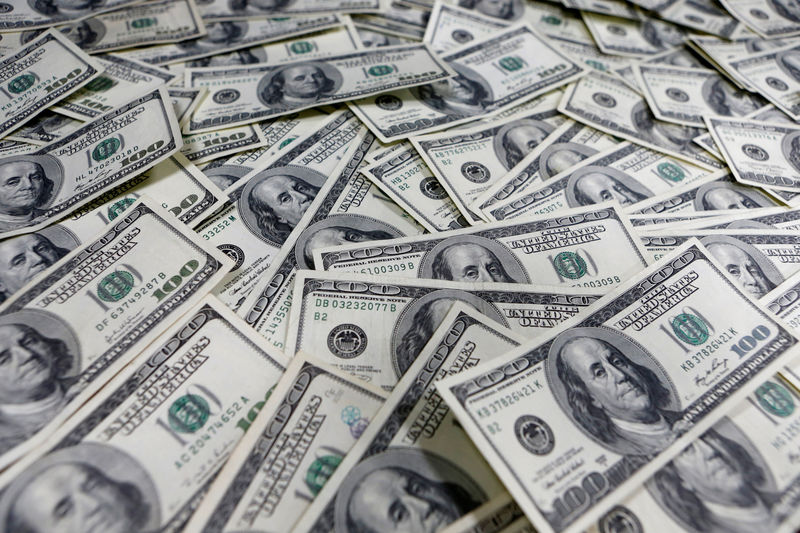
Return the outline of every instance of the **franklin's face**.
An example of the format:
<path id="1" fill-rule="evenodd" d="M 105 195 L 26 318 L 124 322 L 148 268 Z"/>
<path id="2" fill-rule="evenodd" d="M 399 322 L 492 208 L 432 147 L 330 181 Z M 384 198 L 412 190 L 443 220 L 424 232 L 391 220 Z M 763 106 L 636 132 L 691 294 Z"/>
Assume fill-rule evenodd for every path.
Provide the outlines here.
<path id="1" fill-rule="evenodd" d="M 222 190 L 226 189 L 232 185 L 239 179 L 237 176 L 222 174 L 210 175 L 206 175 L 216 186 Z"/>
<path id="2" fill-rule="evenodd" d="M 513 15 L 513 4 L 512 0 L 481 0 L 476 7 L 478 11 L 488 16 L 505 19 L 510 19 Z"/>
<path id="3" fill-rule="evenodd" d="M 434 533 L 458 518 L 460 513 L 445 491 L 436 484 L 421 476 L 409 471 L 389 469 L 373 471 L 365 477 L 352 495 L 348 507 L 348 511 L 352 519 L 373 531 L 379 532 L 410 533 Z"/>
<path id="4" fill-rule="evenodd" d="M 92 0 L 56 0 L 52 3 L 58 8 L 61 9 L 78 10 L 87 9 L 92 7 Z"/>
<path id="5" fill-rule="evenodd" d="M 547 161 L 548 170 L 551 176 L 562 172 L 576 165 L 584 159 L 583 155 L 571 150 L 566 149 L 553 153 Z"/>
<path id="6" fill-rule="evenodd" d="M 207 26 L 208 33 L 204 40 L 206 40 L 212 43 L 219 43 L 224 42 L 237 31 L 237 27 L 229 22 L 219 22 Z"/>
<path id="7" fill-rule="evenodd" d="M 499 282 L 506 281 L 500 261 L 494 254 L 482 246 L 476 244 L 466 243 L 452 246 L 444 251 L 444 260 L 447 265 L 453 280 L 458 281 L 481 282 Z"/>
<path id="8" fill-rule="evenodd" d="M 79 463 L 68 463 L 53 466 L 43 471 L 28 484 L 18 496 L 11 509 L 12 513 L 34 531 L 42 533 L 56 531 L 63 533 L 134 533 L 135 527 L 124 503 L 125 497 L 116 485 L 94 471 Z"/>
<path id="9" fill-rule="evenodd" d="M 293 227 L 297 224 L 315 197 L 315 191 L 305 183 L 289 175 L 274 175 L 254 188 L 252 194 L 271 207 L 280 222 L 286 223 Z"/>
<path id="10" fill-rule="evenodd" d="M 664 122 L 657 122 L 654 126 L 671 140 L 674 142 L 682 142 L 691 140 L 698 134 L 695 128 L 687 126 Z"/>
<path id="11" fill-rule="evenodd" d="M 565 364 L 579 376 L 591 395 L 594 403 L 603 409 L 612 417 L 624 420 L 645 420 L 652 417 L 652 406 L 641 376 L 629 362 L 616 348 L 592 338 L 585 337 L 576 339 L 568 343 L 562 348 L 561 355 Z"/>
<path id="12" fill-rule="evenodd" d="M 697 493 L 703 500 L 724 504 L 728 504 L 736 500 L 736 496 L 748 489 L 747 483 L 739 467 L 738 463 L 718 439 L 707 436 L 703 436 L 692 443 L 674 459 L 673 463 L 685 485 Z"/>
<path id="13" fill-rule="evenodd" d="M 727 188 L 714 188 L 705 195 L 705 202 L 714 210 L 741 209 L 746 209 L 756 207 L 751 200 L 738 192 Z"/>
<path id="14" fill-rule="evenodd" d="M 28 214 L 33 210 L 44 188 L 44 172 L 41 166 L 37 163 L 21 161 L 17 161 L 0 165 L 0 211 L 12 214 Z"/>
<path id="15" fill-rule="evenodd" d="M 656 23 L 654 26 L 655 31 L 662 43 L 666 46 L 675 46 L 682 44 L 684 36 L 680 30 L 675 26 L 667 24 L 660 24 Z"/>
<path id="16" fill-rule="evenodd" d="M 88 43 L 94 40 L 96 36 L 95 32 L 91 28 L 86 22 L 77 22 L 77 23 L 67 26 L 61 29 L 62 34 L 69 38 L 73 43 L 80 44 Z"/>
<path id="17" fill-rule="evenodd" d="M 390 45 L 388 36 L 374 32 L 365 30 L 359 30 L 358 35 L 362 42 L 364 46 L 368 48 L 373 47 L 377 47 L 386 46 Z"/>
<path id="18" fill-rule="evenodd" d="M 784 9 L 790 13 L 790 15 L 797 19 L 800 19 L 800 2 L 793 0 L 775 0 L 775 4 L 780 4 Z"/>
<path id="19" fill-rule="evenodd" d="M 323 72 L 317 67 L 312 65 L 299 65 L 288 69 L 283 73 L 284 83 L 283 89 L 285 95 L 296 98 L 312 98 L 317 96 L 323 86 L 325 79 Z"/>
<path id="20" fill-rule="evenodd" d="M 523 155 L 527 155 L 531 151 L 537 147 L 547 136 L 547 132 L 534 126 L 528 125 L 521 125 L 508 131 L 506 135 L 506 141 L 517 148 Z"/>
<path id="21" fill-rule="evenodd" d="M 467 104 L 477 104 L 475 92 L 470 82 L 460 75 L 457 75 L 448 79 L 435 82 L 432 85 L 436 93 L 443 99 L 455 102 Z"/>
<path id="22" fill-rule="evenodd" d="M 325 228 L 318 231 L 307 241 L 306 249 L 309 253 L 315 249 L 333 246 L 375 240 L 369 234 L 358 229 L 342 226 L 336 226 Z M 306 254 L 311 257 L 310 253 Z"/>
<path id="23" fill-rule="evenodd" d="M 739 283 L 742 288 L 756 298 L 760 298 L 766 294 L 770 289 L 769 282 L 756 262 L 746 253 L 734 245 L 724 244 L 712 244 L 708 246 L 708 250 Z"/>
<path id="24" fill-rule="evenodd" d="M 0 242 L 0 289 L 7 294 L 11 295 L 21 288 L 32 278 L 56 262 L 59 258 L 59 252 L 47 238 L 34 234 L 27 234 Z"/>
<path id="25" fill-rule="evenodd" d="M 575 187 L 594 203 L 599 203 L 612 200 L 616 200 L 622 205 L 629 205 L 635 203 L 637 199 L 636 195 L 624 185 L 613 178 L 598 172 L 594 172 L 586 175 L 579 179 Z"/>
<path id="26" fill-rule="evenodd" d="M 0 325 L 0 403 L 26 403 L 32 400 L 45 387 L 49 384 L 53 376 L 56 357 L 48 343 L 35 329 L 19 324 Z"/>

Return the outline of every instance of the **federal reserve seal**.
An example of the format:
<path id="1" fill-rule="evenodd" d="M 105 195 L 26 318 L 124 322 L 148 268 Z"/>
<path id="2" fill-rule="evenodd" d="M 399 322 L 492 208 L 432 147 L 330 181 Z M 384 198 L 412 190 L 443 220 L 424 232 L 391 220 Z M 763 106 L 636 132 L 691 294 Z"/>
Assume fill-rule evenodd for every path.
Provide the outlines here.
<path id="1" fill-rule="evenodd" d="M 783 81 L 777 78 L 773 77 L 769 77 L 764 81 L 772 88 L 778 91 L 785 91 L 789 88 L 787 84 Z"/>
<path id="2" fill-rule="evenodd" d="M 240 91 L 233 89 L 224 89 L 215 93 L 212 98 L 215 103 L 222 105 L 232 103 L 239 99 L 240 95 Z"/>
<path id="3" fill-rule="evenodd" d="M 667 88 L 665 92 L 666 92 L 667 97 L 675 101 L 683 103 L 689 101 L 689 95 L 684 91 L 678 88 Z"/>
<path id="4" fill-rule="evenodd" d="M 606 93 L 602 92 L 597 92 L 592 95 L 593 101 L 602 107 L 611 108 L 615 107 L 617 104 L 616 100 L 610 95 Z"/>
<path id="5" fill-rule="evenodd" d="M 602 533 L 616 533 L 620 532 L 635 533 L 643 533 L 643 528 L 641 522 L 632 511 L 622 506 L 616 506 L 598 520 L 598 530 Z"/>
<path id="6" fill-rule="evenodd" d="M 447 197 L 447 193 L 435 177 L 426 177 L 420 183 L 420 190 L 426 197 L 437 200 L 441 200 Z"/>
<path id="7" fill-rule="evenodd" d="M 380 109 L 388 111 L 392 111 L 400 109 L 403 105 L 401 100 L 397 97 L 392 95 L 380 95 L 375 99 L 375 103 Z"/>
<path id="8" fill-rule="evenodd" d="M 337 326 L 329 333 L 327 345 L 332 354 L 340 358 L 347 359 L 354 358 L 363 353 L 367 346 L 367 336 L 363 329 L 354 324 L 342 324 Z"/>
<path id="9" fill-rule="evenodd" d="M 468 161 L 461 166 L 461 173 L 466 179 L 474 183 L 484 183 L 488 181 L 491 176 L 489 169 L 484 165 L 480 163 L 472 161 Z"/>
<path id="10" fill-rule="evenodd" d="M 221 244 L 216 247 L 225 254 L 235 262 L 234 266 L 232 267 L 231 272 L 237 271 L 243 264 L 245 257 L 243 250 L 239 247 L 235 245 L 231 244 Z"/>
<path id="11" fill-rule="evenodd" d="M 554 433 L 548 424 L 538 417 L 531 415 L 523 415 L 518 418 L 514 425 L 514 432 L 520 444 L 529 452 L 536 455 L 546 455 L 552 451 L 554 447 Z"/>
<path id="12" fill-rule="evenodd" d="M 756 145 L 752 144 L 746 144 L 742 146 L 742 150 L 745 155 L 750 158 L 757 161 L 765 161 L 769 159 L 769 155 L 766 150 Z"/>

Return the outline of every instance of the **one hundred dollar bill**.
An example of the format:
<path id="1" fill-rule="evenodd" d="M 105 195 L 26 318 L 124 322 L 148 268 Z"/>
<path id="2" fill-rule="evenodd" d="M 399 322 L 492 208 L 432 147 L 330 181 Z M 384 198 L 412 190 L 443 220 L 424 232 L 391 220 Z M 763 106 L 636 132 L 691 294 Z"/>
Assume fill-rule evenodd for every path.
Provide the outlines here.
<path id="1" fill-rule="evenodd" d="M 229 457 L 283 373 L 288 361 L 282 354 L 268 347 L 236 316 L 216 299 L 207 296 L 176 322 L 61 428 L 46 444 L 2 474 L 0 496 L 5 511 L 0 520 L 0 531 L 76 528 L 81 531 L 120 531 L 179 531 L 200 502 L 218 471 Z M 85 512 L 77 509 L 56 516 L 37 503 L 30 504 L 29 496 L 43 490 L 59 500 L 94 496 L 104 499 L 100 507 Z"/>
<path id="2" fill-rule="evenodd" d="M 626 209 L 634 210 L 638 203 L 708 175 L 707 171 L 699 167 L 640 146 L 625 142 L 602 151 L 565 171 L 528 190 L 524 190 L 502 202 L 491 205 L 483 211 L 489 221 L 496 221 L 556 214 L 565 209 L 585 207 L 613 200 Z"/>
<path id="3" fill-rule="evenodd" d="M 289 531 L 322 488 L 372 421 L 386 398 L 385 393 L 360 380 L 321 363 L 307 354 L 297 354 L 258 415 L 252 422 L 245 437 L 217 477 L 187 526 L 187 530 L 206 533 L 248 531 Z"/>
<path id="4" fill-rule="evenodd" d="M 383 143 L 415 135 L 439 130 L 513 107 L 568 83 L 583 74 L 584 68 L 550 44 L 529 25 L 517 25 L 480 40 L 470 42 L 441 56 L 443 61 L 456 72 L 456 76 L 443 81 L 354 101 L 350 105 L 368 127 Z M 535 57 L 528 54 L 531 49 L 537 50 Z"/>
<path id="5" fill-rule="evenodd" d="M 662 20 L 674 23 L 686 28 L 694 29 L 707 34 L 712 34 L 727 39 L 734 39 L 746 34 L 751 35 L 744 25 L 718 4 L 708 0 L 666 0 L 657 4 L 653 9 Z M 634 2 L 641 6 L 642 3 Z"/>
<path id="6" fill-rule="evenodd" d="M 196 69 L 186 69 L 187 87 L 209 87 L 209 95 L 195 111 L 186 129 L 189 134 L 254 122 L 308 108 L 348 100 L 403 87 L 411 87 L 437 81 L 445 82 L 452 74 L 451 68 L 424 44 L 401 46 L 352 52 L 313 61 L 298 61 L 285 64 L 260 64 L 252 66 Z"/>
<path id="7" fill-rule="evenodd" d="M 169 98 L 162 88 L 123 105 L 55 142 L 28 153 L 0 158 L 0 168 L 7 183 L 14 185 L 0 201 L 0 237 L 4 238 L 37 230 L 69 214 L 101 194 L 125 182 L 176 152 L 182 143 Z"/>
<path id="8" fill-rule="evenodd" d="M 769 531 L 779 533 L 790 533 L 796 529 L 800 499 L 800 470 L 797 459 L 797 438 L 790 428 L 800 420 L 798 391 L 776 375 L 763 383 L 724 418 L 678 453 L 675 458 L 655 473 L 634 494 L 600 518 L 590 532 L 597 533 L 613 530 L 615 524 L 637 524 L 640 532 L 658 531 L 692 532 L 701 531 Z"/>
<path id="9" fill-rule="evenodd" d="M 119 53 L 123 57 L 158 65 L 188 61 L 231 52 L 261 44 L 295 37 L 308 33 L 334 28 L 343 24 L 335 14 L 310 17 L 294 17 L 257 20 L 228 21 L 206 24 L 207 35 L 194 39 L 171 44 L 141 48 Z M 255 57 L 256 62 L 266 62 L 267 58 Z M 209 63 L 215 60 L 210 58 Z"/>
<path id="10" fill-rule="evenodd" d="M 6 465 L 39 444 L 153 340 L 213 288 L 230 266 L 222 252 L 203 246 L 195 234 L 173 221 L 173 217 L 145 200 L 134 205 L 93 240 L 68 254 L 0 307 L 0 325 L 8 351 L 23 357 L 5 376 L 9 394 L 3 402 L 9 412 L 0 419 L 0 464 Z"/>
<path id="11" fill-rule="evenodd" d="M 766 193 L 760 188 L 743 185 L 737 182 L 729 172 L 721 171 L 675 189 L 664 194 L 642 202 L 628 213 L 633 214 L 646 214 L 657 215 L 678 214 L 687 215 L 697 213 L 730 214 L 742 209 L 755 209 L 775 207 L 780 204 L 776 199 Z"/>
<path id="12" fill-rule="evenodd" d="M 260 147 L 268 143 L 259 124 L 249 124 L 243 126 L 187 135 L 183 136 L 183 146 L 180 151 L 191 161 L 199 163 L 250 150 Z"/>
<path id="13" fill-rule="evenodd" d="M 741 117 L 749 114 L 764 106 L 765 102 L 757 96 L 739 89 L 714 71 L 706 69 L 684 68 L 660 65 L 649 65 L 639 64 L 634 69 L 634 73 L 650 108 L 656 118 L 665 121 L 704 127 L 703 117 L 709 115 Z"/>
<path id="14" fill-rule="evenodd" d="M 755 111 L 744 116 L 747 119 L 757 121 L 778 123 L 787 124 L 793 126 L 797 123 L 783 112 L 771 104 L 768 104 Z M 710 133 L 705 133 L 693 139 L 693 141 L 705 149 L 719 158 L 724 159 L 712 138 Z"/>
<path id="15" fill-rule="evenodd" d="M 654 117 L 642 95 L 632 89 L 622 81 L 608 76 L 593 73 L 585 77 L 567 89 L 559 107 L 559 111 L 578 121 L 604 132 L 667 154 L 687 160 L 709 169 L 721 168 L 722 164 L 712 155 L 693 144 L 692 139 L 705 131 L 691 126 L 673 124 L 659 120 Z"/>
<path id="16" fill-rule="evenodd" d="M 581 532 L 632 492 L 749 395 L 799 349 L 796 338 L 735 285 L 703 246 L 692 241 L 632 279 L 580 315 L 558 327 L 547 338 L 529 341 L 498 359 L 438 382 L 438 391 L 539 532 Z"/>
<path id="17" fill-rule="evenodd" d="M 383 7 L 380 0 L 282 0 L 278 2 L 263 2 L 256 0 L 207 0 L 200 3 L 199 8 L 203 18 L 207 22 L 211 22 L 224 20 L 261 19 L 266 16 L 303 15 L 338 13 L 378 12 Z"/>
<path id="18" fill-rule="evenodd" d="M 83 50 L 92 53 L 97 53 L 140 46 L 193 39 L 206 34 L 206 30 L 198 12 L 194 0 L 157 0 L 143 3 L 123 9 L 101 14 L 58 28 Z"/>
<path id="19" fill-rule="evenodd" d="M 750 29 L 767 39 L 800 35 L 800 13 L 797 6 L 784 0 L 777 0 L 765 3 L 754 0 L 720 0 L 725 9 L 742 22 Z"/>
<path id="20" fill-rule="evenodd" d="M 705 59 L 722 73 L 729 77 L 734 83 L 747 90 L 755 90 L 750 82 L 731 67 L 730 62 L 747 56 L 751 56 L 767 50 L 782 48 L 789 44 L 791 40 L 783 39 L 766 39 L 749 37 L 732 41 L 709 36 L 691 35 L 686 44 L 696 51 Z"/>
<path id="21" fill-rule="evenodd" d="M 47 110 L 45 110 L 35 115 L 35 117 L 4 138 L 5 139 L 28 143 L 38 146 L 48 144 L 69 134 L 81 127 L 85 123 L 62 114 Z"/>
<path id="22" fill-rule="evenodd" d="M 641 234 L 643 244 L 654 260 L 658 260 L 691 239 L 698 238 L 708 251 L 727 271 L 743 290 L 755 299 L 760 299 L 800 269 L 800 238 L 797 233 L 789 230 L 751 229 L 732 229 L 720 230 L 692 229 L 686 230 L 680 228 L 671 230 L 654 231 Z"/>
<path id="23" fill-rule="evenodd" d="M 667 22 L 652 18 L 645 18 L 641 20 L 627 20 L 612 16 L 586 12 L 582 12 L 582 18 L 600 50 L 608 54 L 638 57 L 657 54 L 669 48 L 673 48 L 682 44 L 686 36 L 685 31 L 674 25 Z"/>
<path id="24" fill-rule="evenodd" d="M 471 207 L 473 211 L 485 216 L 481 210 L 505 201 L 511 197 L 519 195 L 524 191 L 537 188 L 542 182 L 573 167 L 585 159 L 617 144 L 616 139 L 591 127 L 569 120 L 552 132 L 510 170 L 476 198 Z"/>
<path id="25" fill-rule="evenodd" d="M 485 191 L 504 176 L 522 160 L 529 151 L 534 149 L 564 122 L 566 118 L 555 110 L 560 94 L 549 94 L 541 97 L 540 105 L 535 106 L 533 110 L 508 118 L 499 119 L 473 126 L 411 138 L 414 147 L 445 189 L 465 218 L 472 224 L 482 219 L 468 207 Z"/>
<path id="26" fill-rule="evenodd" d="M 70 252 L 93 239 L 128 207 L 145 195 L 156 200 L 179 221 L 191 228 L 208 216 L 226 199 L 195 166 L 178 153 L 96 198 L 57 222 L 35 232 L 0 240 L 0 302 L 4 301 L 21 289 L 29 282 Z"/>
<path id="27" fill-rule="evenodd" d="M 136 98 L 147 94 L 171 81 L 175 76 L 167 71 L 151 65 L 109 54 L 97 59 L 104 70 L 103 74 L 63 101 L 53 106 L 53 110 L 79 120 L 92 120 Z"/>
<path id="28" fill-rule="evenodd" d="M 392 274 L 405 277 L 475 282 L 533 283 L 542 285 L 585 287 L 605 292 L 639 271 L 648 264 L 633 229 L 613 206 L 593 206 L 577 210 L 567 210 L 554 216 L 521 222 L 504 222 L 439 233 L 431 236 L 412 237 L 371 244 L 318 249 L 314 251 L 315 264 L 318 269 L 340 272 L 361 272 L 374 275 Z"/>
<path id="29" fill-rule="evenodd" d="M 438 531 L 461 516 L 505 491 L 502 485 L 457 423 L 452 414 L 436 392 L 435 383 L 445 376 L 458 373 L 478 363 L 494 360 L 500 353 L 516 346 L 521 340 L 507 329 L 465 307 L 454 306 L 372 421 L 360 439 L 342 462 L 296 525 L 296 532 L 390 531 L 400 526 L 415 531 Z M 403 505 L 401 514 L 392 513 L 399 498 Z M 413 505 L 414 500 L 423 494 L 422 505 Z"/>
<path id="30" fill-rule="evenodd" d="M 347 166 L 341 168 L 337 175 L 320 190 L 321 201 L 314 207 L 309 208 L 309 217 L 297 230 L 290 234 L 268 268 L 260 277 L 240 308 L 240 314 L 262 335 L 283 350 L 289 328 L 289 316 L 292 305 L 292 297 L 297 269 L 313 268 L 313 250 L 321 246 L 354 242 L 363 242 L 421 234 L 425 230 L 361 174 L 370 150 L 375 148 L 374 137 L 369 136 L 364 139 Z"/>
<path id="31" fill-rule="evenodd" d="M 691 229 L 767 229 L 800 230 L 800 209 L 796 208 L 775 207 L 762 209 L 750 210 L 733 214 L 710 217 L 700 217 L 687 220 L 681 223 L 680 228 Z"/>
<path id="32" fill-rule="evenodd" d="M 800 89 L 800 47 L 795 43 L 778 49 L 768 50 L 764 52 L 738 58 L 729 62 L 730 70 L 746 80 L 750 86 L 756 90 L 768 100 L 795 120 L 800 119 L 800 97 L 798 93 Z"/>
<path id="33" fill-rule="evenodd" d="M 45 3 L 33 2 L 22 2 L 4 3 L 3 11 L 0 15 L 0 31 L 28 30 L 47 27 L 59 24 L 78 20 L 104 12 L 115 10 L 136 4 L 142 0 L 106 0 L 102 2 L 81 1 L 73 2 L 49 2 Z"/>
<path id="34" fill-rule="evenodd" d="M 362 274 L 301 271 L 297 274 L 286 350 L 287 355 L 302 351 L 314 353 L 320 359 L 385 389 L 391 389 L 407 370 L 454 302 L 462 302 L 527 339 L 542 335 L 562 322 L 581 312 L 598 299 L 597 294 L 580 289 L 521 284 L 470 283 L 392 277 L 376 277 Z"/>
<path id="35" fill-rule="evenodd" d="M 66 98 L 99 76 L 104 67 L 95 59 L 88 56 L 56 31 L 50 31 L 4 57 L 0 61 L 0 137 L 4 137 L 38 115 L 41 111 Z"/>
<path id="36" fill-rule="evenodd" d="M 742 119 L 715 117 L 707 117 L 708 130 L 717 146 L 737 180 L 744 184 L 797 193 L 800 192 L 800 127 L 785 124 L 771 123 Z"/>
<path id="37" fill-rule="evenodd" d="M 436 232 L 467 227 L 471 224 L 465 219 L 447 191 L 433 174 L 422 158 L 410 143 L 404 142 L 391 149 L 391 153 L 364 168 L 361 172 L 426 229 L 431 232 Z"/>
<path id="38" fill-rule="evenodd" d="M 443 53 L 459 47 L 474 40 L 489 36 L 493 33 L 508 26 L 508 23 L 489 17 L 483 16 L 478 12 L 460 8 L 452 5 L 446 4 L 439 0 L 434 4 L 426 30 L 423 41 L 428 42 L 437 53 Z"/>

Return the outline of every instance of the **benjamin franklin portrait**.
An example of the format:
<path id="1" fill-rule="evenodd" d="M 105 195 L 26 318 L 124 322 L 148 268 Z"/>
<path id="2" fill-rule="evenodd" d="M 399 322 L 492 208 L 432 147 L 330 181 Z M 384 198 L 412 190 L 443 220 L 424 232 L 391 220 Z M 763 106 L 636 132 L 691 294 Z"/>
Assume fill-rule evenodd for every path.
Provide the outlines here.
<path id="1" fill-rule="evenodd" d="M 685 448 L 678 456 L 656 473 L 646 485 L 648 491 L 667 513 L 681 526 L 694 533 L 750 533 L 758 531 L 775 531 L 780 522 L 780 516 L 776 516 L 775 511 L 779 496 L 767 466 L 754 447 L 728 419 L 724 419 Z"/>
<path id="2" fill-rule="evenodd" d="M 765 295 L 784 281 L 783 277 L 774 265 L 755 247 L 734 237 L 722 235 L 715 235 L 701 238 L 701 242 L 721 265 L 739 284 L 744 291 L 755 299 L 759 299 Z"/>
<path id="3" fill-rule="evenodd" d="M 371 456 L 353 467 L 343 481 L 336 495 L 334 515 L 334 531 L 345 533 L 391 533 L 396 532 L 435 533 L 486 501 L 486 495 L 467 473 L 445 458 L 433 453 L 411 448 L 393 447 L 385 451 Z"/>
<path id="4" fill-rule="evenodd" d="M 782 17 L 793 22 L 793 23 L 800 24 L 800 2 L 797 0 L 767 0 L 769 4 L 776 13 Z"/>
<path id="5" fill-rule="evenodd" d="M 524 13 L 524 2 L 521 0 L 459 0 L 458 5 L 463 8 L 477 11 L 482 14 L 491 17 L 498 18 L 503 20 L 512 21 L 520 19 Z"/>
<path id="6" fill-rule="evenodd" d="M 29 6 L 35 11 L 41 14 L 53 17 L 66 16 L 72 18 L 72 17 L 86 15 L 97 9 L 102 8 L 106 4 L 106 0 L 28 0 Z"/>
<path id="7" fill-rule="evenodd" d="M 76 22 L 60 28 L 61 32 L 80 48 L 90 48 L 102 40 L 106 33 L 106 28 L 103 22 L 97 19 L 87 19 L 85 20 Z"/>
<path id="8" fill-rule="evenodd" d="M 762 105 L 757 96 L 739 89 L 719 76 L 713 76 L 706 80 L 701 89 L 702 95 L 705 101 L 715 114 L 723 116 L 733 116 L 738 117 L 750 114 L 755 111 Z"/>
<path id="9" fill-rule="evenodd" d="M 751 209 L 765 207 L 773 207 L 777 204 L 756 189 L 729 182 L 716 181 L 704 185 L 698 189 L 694 201 L 694 208 L 699 211 L 725 210 L 736 209 Z"/>
<path id="10" fill-rule="evenodd" d="M 556 338 L 551 346 L 546 364 L 547 378 L 562 409 L 590 436 L 616 453 L 627 455 L 655 455 L 671 444 L 678 436 L 672 425 L 679 417 L 679 413 L 673 410 L 675 392 L 653 356 L 642 347 L 624 335 L 609 328 L 581 327 L 567 330 Z"/>
<path id="11" fill-rule="evenodd" d="M 23 310 L 0 316 L 0 450 L 5 451 L 27 439 L 59 413 L 66 403 L 69 390 L 74 383 L 80 367 L 80 351 L 76 335 L 69 326 L 53 315 L 40 311 Z"/>
<path id="12" fill-rule="evenodd" d="M 66 248 L 54 242 L 42 231 L 13 237 L 0 241 L 0 303 L 14 294 L 40 273 L 47 269 L 70 252 L 71 248 Z"/>
<path id="13" fill-rule="evenodd" d="M 496 156 L 507 170 L 515 166 L 532 151 L 549 135 L 556 129 L 550 124 L 544 121 L 530 118 L 525 118 L 512 121 L 500 128 L 495 136 L 493 145 Z"/>
<path id="14" fill-rule="evenodd" d="M 0 230 L 7 231 L 26 227 L 36 222 L 44 213 L 63 182 L 63 171 L 57 159 L 47 155 L 18 155 L 0 159 Z"/>
<path id="15" fill-rule="evenodd" d="M 111 446 L 93 443 L 79 443 L 47 454 L 22 471 L 9 485 L 0 497 L 0 518 L 5 532 L 24 533 L 138 533 L 157 530 L 160 525 L 160 512 L 157 489 L 149 475 L 137 461 L 126 453 Z"/>
<path id="16" fill-rule="evenodd" d="M 649 18 L 641 23 L 641 33 L 645 40 L 655 48 L 671 48 L 682 44 L 685 37 L 685 32 L 675 25 Z"/>
<path id="17" fill-rule="evenodd" d="M 286 7 L 293 3 L 293 0 L 228 0 L 228 4 L 230 9 L 235 12 L 243 12 L 247 11 L 255 13 L 268 13 L 279 12 Z"/>
<path id="18" fill-rule="evenodd" d="M 471 235 L 461 235 L 448 238 L 435 245 L 422 259 L 419 272 L 420 277 L 465 282 L 484 282 L 529 283 L 527 274 L 517 258 L 502 244 L 487 238 Z"/>
<path id="19" fill-rule="evenodd" d="M 259 100 L 268 107 L 289 109 L 313 104 L 335 93 L 342 84 L 342 75 L 336 68 L 322 61 L 309 61 L 291 64 L 280 68 L 267 75 L 259 82 L 257 90 Z"/>
<path id="20" fill-rule="evenodd" d="M 543 179 L 547 179 L 568 170 L 587 158 L 597 153 L 595 149 L 587 146 L 571 142 L 564 143 L 556 143 L 546 147 L 541 153 L 539 160 L 539 172 Z"/>
<path id="21" fill-rule="evenodd" d="M 424 104 L 442 113 L 458 117 L 466 117 L 484 113 L 489 109 L 492 99 L 491 89 L 487 81 L 481 78 L 477 73 L 469 72 L 462 68 L 456 70 L 456 76 L 417 87 L 413 87 L 409 90 Z"/>
<path id="22" fill-rule="evenodd" d="M 566 189 L 567 204 L 571 207 L 580 207 L 614 200 L 623 206 L 629 206 L 653 196 L 652 191 L 634 179 L 623 172 L 612 168 L 590 165 L 573 172 L 569 178 Z"/>
<path id="23" fill-rule="evenodd" d="M 279 245 L 283 243 L 301 219 L 315 198 L 325 180 L 325 176 L 308 168 L 290 165 L 263 171 L 255 175 L 242 187 L 238 205 L 243 221 L 254 234 L 265 240 Z"/>
<path id="24" fill-rule="evenodd" d="M 800 83 L 800 49 L 793 48 L 779 53 L 776 57 L 776 62 L 781 69 L 793 79 L 795 83 Z"/>
<path id="25" fill-rule="evenodd" d="M 297 268 L 314 269 L 313 251 L 317 249 L 341 245 L 398 238 L 403 236 L 402 232 L 392 225 L 374 218 L 355 214 L 333 214 L 309 226 L 298 236 L 295 247 L 295 252 Z"/>

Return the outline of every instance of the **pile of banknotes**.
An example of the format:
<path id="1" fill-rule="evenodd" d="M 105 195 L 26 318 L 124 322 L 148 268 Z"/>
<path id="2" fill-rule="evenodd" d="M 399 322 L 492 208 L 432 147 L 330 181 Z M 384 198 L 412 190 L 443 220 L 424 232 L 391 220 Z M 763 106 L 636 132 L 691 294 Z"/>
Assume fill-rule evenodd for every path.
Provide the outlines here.
<path id="1" fill-rule="evenodd" d="M 0 533 L 296 532 L 301 533 L 721 533 L 796 532 L 800 526 L 800 0 L 196 0 L 0 0 Z"/>

